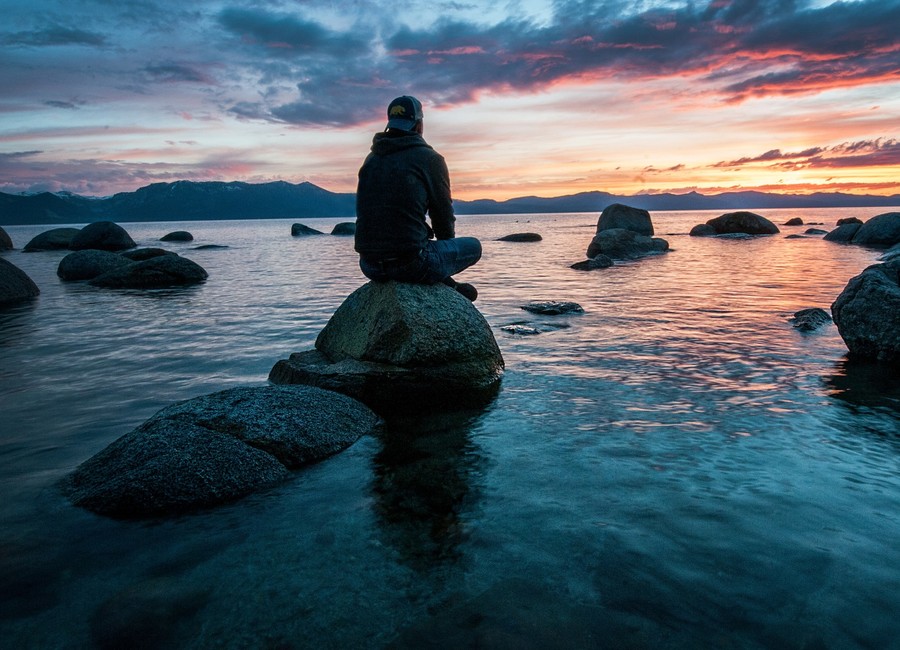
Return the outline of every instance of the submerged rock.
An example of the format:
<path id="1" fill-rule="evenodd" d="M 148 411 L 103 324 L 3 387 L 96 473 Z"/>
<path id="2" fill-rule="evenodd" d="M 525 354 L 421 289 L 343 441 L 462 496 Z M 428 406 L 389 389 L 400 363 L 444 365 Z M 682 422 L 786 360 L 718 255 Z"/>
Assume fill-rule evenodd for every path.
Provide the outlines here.
<path id="1" fill-rule="evenodd" d="M 30 252 L 54 250 L 69 249 L 73 239 L 79 232 L 79 228 L 70 228 L 55 228 L 41 233 L 30 240 L 23 249 L 26 252 Z"/>
<path id="2" fill-rule="evenodd" d="M 790 319 L 794 327 L 802 331 L 813 331 L 831 322 L 831 316 L 824 310 L 820 308 L 810 308 L 795 312 L 794 316 Z"/>
<path id="3" fill-rule="evenodd" d="M 614 261 L 608 255 L 602 254 L 598 254 L 593 257 L 583 261 L 572 264 L 570 268 L 577 270 L 586 271 L 608 268 L 614 265 Z"/>
<path id="4" fill-rule="evenodd" d="M 0 250 L 11 250 L 14 248 L 13 243 L 10 237 L 6 231 L 0 226 Z"/>
<path id="5" fill-rule="evenodd" d="M 188 242 L 193 241 L 194 237 L 190 232 L 186 231 L 174 231 L 167 234 L 160 238 L 160 241 L 171 242 Z"/>
<path id="6" fill-rule="evenodd" d="M 598 220 L 597 229 L 598 233 L 604 230 L 617 229 L 625 229 L 649 237 L 654 236 L 654 229 L 650 213 L 646 210 L 633 207 L 618 203 L 614 203 L 604 208 Z"/>
<path id="7" fill-rule="evenodd" d="M 313 350 L 291 354 L 289 359 L 277 361 L 268 378 L 275 384 L 307 384 L 338 391 L 356 398 L 379 412 L 422 409 L 433 410 L 452 409 L 488 401 L 496 394 L 504 367 L 502 356 L 488 324 L 474 305 L 454 290 L 442 284 L 422 285 L 391 282 L 381 283 L 369 282 L 352 293 L 336 311 L 318 336 Z"/>
<path id="8" fill-rule="evenodd" d="M 133 263 L 132 261 L 116 253 L 101 250 L 87 249 L 89 250 L 75 251 L 65 256 L 60 262 L 57 269 L 57 274 L 63 281 L 76 281 L 89 280 L 113 270 Z"/>
<path id="9" fill-rule="evenodd" d="M 641 235 L 634 231 L 621 228 L 601 230 L 595 235 L 588 248 L 586 254 L 588 258 L 593 258 L 601 254 L 605 255 L 614 260 L 628 260 L 666 252 L 669 246 L 667 240 Z"/>
<path id="10" fill-rule="evenodd" d="M 896 364 L 900 362 L 900 259 L 867 267 L 862 273 L 850 280 L 846 287 L 831 306 L 834 321 L 853 358 L 869 359 Z"/>
<path id="11" fill-rule="evenodd" d="M 30 277 L 18 267 L 5 259 L 0 258 L 0 306 L 6 306 L 33 298 L 40 294 L 40 290 Z"/>
<path id="12" fill-rule="evenodd" d="M 184 401 L 165 408 L 79 466 L 62 486 L 74 505 L 114 518 L 139 518 L 187 512 L 232 501 L 279 482 L 291 475 L 289 471 L 339 452 L 379 425 L 380 419 L 365 406 L 345 396 L 311 387 L 267 387 L 235 388 Z"/>
<path id="13" fill-rule="evenodd" d="M 119 251 L 134 248 L 136 244 L 124 228 L 111 221 L 99 221 L 85 225 L 72 239 L 69 248 L 76 251 L 80 250 L 93 249 L 111 251 Z"/>
<path id="14" fill-rule="evenodd" d="M 705 223 L 712 227 L 718 235 L 737 233 L 752 235 L 776 234 L 780 232 L 777 226 L 767 219 L 758 214 L 746 211 L 736 211 L 738 212 L 726 213 Z"/>
<path id="15" fill-rule="evenodd" d="M 293 223 L 291 229 L 291 235 L 295 236 L 320 235 L 325 234 L 320 231 L 307 226 L 301 223 Z"/>
<path id="16" fill-rule="evenodd" d="M 158 256 L 114 269 L 92 279 L 89 283 L 94 286 L 110 288 L 151 289 L 174 287 L 201 283 L 207 279 L 208 274 L 201 266 L 190 260 L 174 254 Z"/>
<path id="17" fill-rule="evenodd" d="M 533 301 L 525 305 L 521 306 L 521 309 L 533 313 L 547 315 L 557 315 L 571 313 L 583 313 L 584 309 L 577 302 L 553 301 Z"/>
<path id="18" fill-rule="evenodd" d="M 514 242 L 533 242 L 542 241 L 542 236 L 537 233 L 531 233 L 528 232 L 524 233 L 514 233 L 498 238 L 497 241 Z"/>

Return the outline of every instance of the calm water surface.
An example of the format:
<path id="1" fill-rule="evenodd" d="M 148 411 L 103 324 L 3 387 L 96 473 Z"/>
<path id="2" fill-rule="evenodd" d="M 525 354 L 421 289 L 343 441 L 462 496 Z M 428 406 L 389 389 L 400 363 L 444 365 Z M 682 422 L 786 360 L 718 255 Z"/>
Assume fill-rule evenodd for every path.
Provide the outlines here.
<path id="1" fill-rule="evenodd" d="M 153 522 L 115 522 L 69 506 L 54 485 L 77 465 L 173 401 L 236 386 L 263 385 L 275 361 L 310 347 L 336 306 L 363 281 L 348 237 L 292 238 L 289 221 L 123 224 L 141 246 L 155 246 L 167 231 L 189 229 L 196 241 L 165 246 L 199 262 L 211 275 L 201 287 L 153 292 L 110 291 L 59 281 L 54 272 L 65 252 L 3 254 L 35 279 L 43 293 L 33 304 L 0 311 L 0 646 L 12 648 L 193 648 L 570 647 L 900 648 L 900 378 L 895 371 L 847 363 L 846 349 L 833 324 L 813 334 L 795 331 L 787 319 L 802 307 L 829 307 L 850 278 L 877 260 L 878 252 L 809 239 L 785 239 L 805 227 L 782 227 L 782 234 L 745 241 L 691 238 L 685 233 L 717 213 L 655 212 L 656 233 L 670 241 L 672 253 L 593 272 L 573 272 L 594 233 L 597 214 L 460 217 L 457 231 L 483 238 L 485 259 L 460 277 L 479 286 L 478 307 L 492 326 L 508 367 L 499 397 L 482 411 L 400 421 L 265 493 L 193 516 Z M 831 228 L 840 216 L 871 217 L 887 209 L 761 212 L 780 225 L 793 215 Z M 539 318 L 519 308 L 533 299 L 580 302 L 585 314 Z M 45 227 L 7 227 L 18 249 Z M 506 243 L 494 239 L 515 232 L 540 232 L 541 243 Z M 514 323 L 536 327 L 538 336 L 515 335 L 501 329 Z M 304 221 L 328 233 L 337 219 Z M 228 245 L 224 249 L 192 250 L 199 244 Z"/>

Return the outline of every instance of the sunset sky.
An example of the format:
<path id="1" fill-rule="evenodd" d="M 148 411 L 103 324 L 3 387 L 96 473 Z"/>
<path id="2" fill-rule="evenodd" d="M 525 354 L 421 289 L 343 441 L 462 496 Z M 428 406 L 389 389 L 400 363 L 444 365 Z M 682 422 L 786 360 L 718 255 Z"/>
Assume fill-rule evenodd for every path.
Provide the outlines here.
<path id="1" fill-rule="evenodd" d="M 447 158 L 456 199 L 552 196 L 597 190 L 622 194 L 699 191 L 708 194 L 739 189 L 799 193 L 827 191 L 889 195 L 900 193 L 900 0 L 821 1 L 809 0 L 551 0 L 392 2 L 358 0 L 227 2 L 207 0 L 0 0 L 0 192 L 66 190 L 97 197 L 173 180 L 309 181 L 334 192 L 351 192 L 374 132 L 384 129 L 386 103 L 399 94 L 417 95 L 425 107 L 425 138 Z"/>

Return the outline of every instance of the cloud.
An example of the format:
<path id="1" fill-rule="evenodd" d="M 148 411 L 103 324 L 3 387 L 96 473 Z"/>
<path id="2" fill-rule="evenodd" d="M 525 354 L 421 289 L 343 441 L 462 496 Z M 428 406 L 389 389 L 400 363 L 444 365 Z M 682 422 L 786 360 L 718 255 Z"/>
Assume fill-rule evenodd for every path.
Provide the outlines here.
<path id="1" fill-rule="evenodd" d="M 142 70 L 148 79 L 155 82 L 174 83 L 196 83 L 210 85 L 216 84 L 212 77 L 190 65 L 175 63 L 161 63 L 163 64 L 148 65 Z"/>
<path id="2" fill-rule="evenodd" d="M 830 147 L 815 147 L 797 152 L 783 152 L 778 149 L 768 151 L 758 156 L 746 157 L 731 161 L 724 161 L 711 165 L 716 168 L 736 168 L 757 163 L 774 163 L 767 167 L 791 170 L 818 168 L 885 167 L 900 165 L 900 141 L 892 138 L 879 138 L 872 140 L 864 140 L 844 143 Z"/>
<path id="3" fill-rule="evenodd" d="M 103 46 L 107 44 L 106 36 L 94 32 L 59 26 L 51 26 L 43 29 L 10 33 L 0 36 L 0 42 L 6 45 L 38 47 L 75 45 L 86 46 Z"/>

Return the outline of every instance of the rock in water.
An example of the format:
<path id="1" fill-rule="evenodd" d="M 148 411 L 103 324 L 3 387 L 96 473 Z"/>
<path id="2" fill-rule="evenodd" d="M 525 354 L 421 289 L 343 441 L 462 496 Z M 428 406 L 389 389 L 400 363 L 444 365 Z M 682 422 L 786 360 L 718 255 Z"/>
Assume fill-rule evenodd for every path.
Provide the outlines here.
<path id="1" fill-rule="evenodd" d="M 811 308 L 798 311 L 790 320 L 795 328 L 802 331 L 813 331 L 828 323 L 832 320 L 826 311 L 820 308 Z"/>
<path id="2" fill-rule="evenodd" d="M 851 240 L 853 244 L 875 247 L 890 247 L 900 242 L 900 211 L 890 213 L 884 213 L 871 218 L 862 224 Z"/>
<path id="3" fill-rule="evenodd" d="M 0 306 L 5 306 L 33 298 L 40 294 L 40 290 L 30 277 L 18 267 L 4 259 L 0 257 Z"/>
<path id="4" fill-rule="evenodd" d="M 852 357 L 900 364 L 900 259 L 884 263 L 871 266 L 850 281 L 831 307 L 834 321 Z"/>
<path id="5" fill-rule="evenodd" d="M 625 229 L 649 237 L 654 236 L 654 229 L 649 211 L 617 203 L 605 207 L 598 220 L 597 233 L 603 230 L 616 229 Z"/>
<path id="6" fill-rule="evenodd" d="M 136 244 L 124 228 L 111 221 L 98 221 L 87 225 L 83 228 L 73 237 L 69 247 L 74 251 L 92 249 L 111 251 L 119 251 L 134 248 Z"/>
<path id="7" fill-rule="evenodd" d="M 74 228 L 54 228 L 38 235 L 31 239 L 25 246 L 23 251 L 30 252 L 65 249 L 69 249 L 73 239 L 78 233 L 80 229 Z"/>
<path id="8" fill-rule="evenodd" d="M 755 213 L 745 211 L 731 212 L 705 222 L 715 230 L 717 234 L 742 233 L 753 235 L 776 234 L 780 232 L 777 226 L 767 219 Z"/>
<path id="9" fill-rule="evenodd" d="M 514 233 L 501 237 L 496 241 L 513 242 L 535 242 L 542 241 L 542 236 L 538 233 L 522 232 L 524 233 Z"/>
<path id="10" fill-rule="evenodd" d="M 381 283 L 369 282 L 352 293 L 337 310 L 317 338 L 314 350 L 291 354 L 289 359 L 277 361 L 268 378 L 275 384 L 308 384 L 337 391 L 356 398 L 382 413 L 410 410 L 448 410 L 486 403 L 496 394 L 504 368 L 503 359 L 490 327 L 476 307 L 454 290 L 442 284 L 424 285 L 391 282 Z"/>
<path id="11" fill-rule="evenodd" d="M 291 470 L 339 452 L 379 425 L 380 421 L 367 407 L 345 396 L 307 386 L 287 387 L 234 388 L 178 403 L 164 409 L 79 466 L 63 485 L 74 504 L 103 515 L 119 518 L 138 518 L 186 512 L 232 501 L 285 479 Z"/>
<path id="12" fill-rule="evenodd" d="M 96 277 L 89 281 L 90 285 L 109 288 L 148 289 L 166 288 L 195 284 L 205 281 L 209 275 L 204 269 L 193 261 L 174 254 L 158 256 L 114 269 Z"/>
<path id="13" fill-rule="evenodd" d="M 586 254 L 588 258 L 594 258 L 602 254 L 614 260 L 622 260 L 635 259 L 649 255 L 659 254 L 668 251 L 669 246 L 666 240 L 638 234 L 634 231 L 621 228 L 607 229 L 597 232 L 587 249 Z"/>
<path id="14" fill-rule="evenodd" d="M 119 254 L 108 251 L 89 249 L 73 252 L 65 256 L 58 265 L 57 274 L 62 280 L 71 281 L 89 280 L 117 268 L 131 264 L 131 260 Z"/>
<path id="15" fill-rule="evenodd" d="M 320 231 L 307 226 L 301 223 L 293 223 L 291 229 L 291 235 L 296 237 L 297 236 L 316 235 L 320 235 L 325 234 Z"/>
<path id="16" fill-rule="evenodd" d="M 10 237 L 6 231 L 0 226 L 0 250 L 11 250 L 14 248 L 13 243 Z"/>
<path id="17" fill-rule="evenodd" d="M 330 234 L 337 236 L 353 236 L 356 232 L 356 222 L 342 222 L 335 225 Z"/>
<path id="18" fill-rule="evenodd" d="M 861 223 L 855 222 L 846 222 L 848 223 L 839 224 L 836 228 L 825 235 L 823 240 L 841 243 L 850 243 L 861 227 Z"/>
<path id="19" fill-rule="evenodd" d="M 186 231 L 174 231 L 167 234 L 160 238 L 160 241 L 171 242 L 188 242 L 193 241 L 194 237 L 190 232 Z"/>

